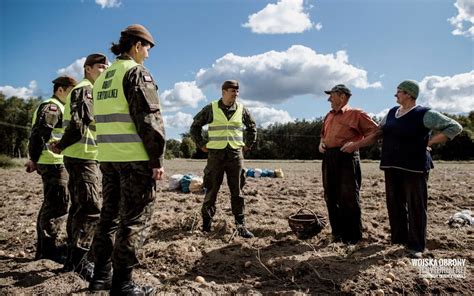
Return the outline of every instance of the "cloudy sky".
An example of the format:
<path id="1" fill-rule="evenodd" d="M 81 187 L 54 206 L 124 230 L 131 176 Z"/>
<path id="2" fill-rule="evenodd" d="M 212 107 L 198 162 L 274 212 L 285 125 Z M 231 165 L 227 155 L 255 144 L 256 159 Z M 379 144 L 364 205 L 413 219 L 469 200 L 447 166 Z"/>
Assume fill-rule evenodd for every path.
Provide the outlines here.
<path id="1" fill-rule="evenodd" d="M 145 64 L 156 80 L 160 90 L 168 138 L 179 138 L 180 133 L 188 131 L 193 117 L 203 106 L 220 97 L 220 84 L 227 79 L 238 79 L 241 84 L 240 98 L 249 108 L 259 125 L 267 127 L 270 123 L 319 118 L 329 111 L 329 104 L 323 91 L 341 82 L 353 90 L 350 106 L 361 108 L 374 115 L 382 115 L 395 104 L 394 93 L 399 82 L 406 79 L 419 81 L 421 88 L 419 103 L 447 113 L 464 113 L 474 110 L 474 1 L 462 0 L 174 0 L 0 0 L 0 91 L 9 96 L 15 95 L 25 98 L 36 96 L 51 96 L 52 80 L 60 74 L 69 74 L 81 78 L 84 59 L 89 53 L 100 52 L 107 54 L 112 61 L 114 57 L 109 49 L 111 42 L 117 42 L 122 29 L 133 23 L 141 23 L 149 29 L 157 42 Z"/>

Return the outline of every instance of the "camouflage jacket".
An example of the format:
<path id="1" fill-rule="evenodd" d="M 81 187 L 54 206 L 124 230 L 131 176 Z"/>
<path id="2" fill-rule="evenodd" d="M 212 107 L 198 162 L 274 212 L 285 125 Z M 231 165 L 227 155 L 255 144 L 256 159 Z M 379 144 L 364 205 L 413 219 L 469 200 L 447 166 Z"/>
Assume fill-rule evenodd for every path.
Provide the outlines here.
<path id="1" fill-rule="evenodd" d="M 93 112 L 92 89 L 90 86 L 86 86 L 72 90 L 70 96 L 70 107 L 71 117 L 70 121 L 65 128 L 65 132 L 63 136 L 57 145 L 57 147 L 63 150 L 73 144 L 80 140 L 86 129 L 93 120 Z"/>
<path id="2" fill-rule="evenodd" d="M 125 74 L 123 81 L 123 88 L 125 96 L 129 105 L 129 111 L 132 119 L 136 126 L 139 135 L 143 141 L 144 146 L 148 154 L 150 159 L 149 163 L 151 168 L 159 168 L 163 166 L 163 161 L 165 150 L 165 131 L 157 85 L 148 70 L 144 66 L 140 65 L 129 69 Z M 117 57 L 120 59 L 127 59 L 127 57 Z"/>
<path id="3" fill-rule="evenodd" d="M 36 116 L 36 120 L 33 124 L 30 135 L 29 139 L 28 148 L 30 158 L 33 162 L 37 162 L 39 159 L 43 150 L 44 146 L 50 139 L 53 128 L 58 128 L 62 127 L 62 118 L 63 116 L 61 111 L 56 104 L 52 103 L 43 103 L 38 107 Z M 60 101 L 56 96 L 52 97 Z"/>
<path id="4" fill-rule="evenodd" d="M 206 142 L 202 135 L 202 127 L 212 122 L 213 118 L 212 104 L 208 104 L 195 116 L 190 131 L 191 136 L 195 142 L 198 147 L 204 147 L 206 144 Z M 249 149 L 256 142 L 257 132 L 256 124 L 250 113 L 247 108 L 243 107 L 243 123 L 246 127 L 245 132 L 245 144 Z M 218 106 L 229 120 L 233 115 L 237 109 L 237 104 L 234 103 L 232 106 L 227 106 L 222 102 L 222 98 L 218 102 Z M 227 145 L 226 150 L 236 150 Z"/>

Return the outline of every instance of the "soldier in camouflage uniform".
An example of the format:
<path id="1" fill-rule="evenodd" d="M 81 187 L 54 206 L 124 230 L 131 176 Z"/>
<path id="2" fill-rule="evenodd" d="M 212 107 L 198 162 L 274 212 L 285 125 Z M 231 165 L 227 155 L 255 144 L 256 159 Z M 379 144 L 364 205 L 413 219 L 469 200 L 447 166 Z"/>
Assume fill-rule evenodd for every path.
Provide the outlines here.
<path id="1" fill-rule="evenodd" d="M 44 199 L 37 220 L 37 246 L 35 259 L 49 259 L 61 262 L 63 259 L 61 254 L 62 250 L 57 244 L 57 239 L 63 222 L 67 213 L 69 195 L 67 188 L 68 175 L 64 166 L 62 156 L 57 154 L 53 153 L 50 146 L 53 141 L 59 140 L 63 133 L 62 123 L 64 103 L 68 94 L 77 83 L 73 78 L 66 76 L 61 76 L 52 81 L 54 85 L 53 89 L 54 95 L 49 99 L 43 101 L 36 110 L 33 116 L 32 127 L 28 147 L 30 160 L 26 163 L 26 171 L 30 173 L 36 171 L 42 176 Z"/>
<path id="2" fill-rule="evenodd" d="M 251 239 L 254 235 L 245 227 L 244 212 L 244 199 L 241 195 L 243 166 L 243 151 L 249 150 L 255 142 L 257 133 L 256 124 L 249 112 L 242 104 L 235 101 L 238 95 L 239 85 L 235 80 L 224 81 L 222 88 L 222 98 L 204 107 L 194 118 L 190 131 L 191 135 L 197 146 L 201 148 L 204 152 L 208 152 L 208 158 L 207 165 L 204 170 L 204 185 L 207 190 L 201 211 L 203 222 L 202 231 L 210 232 L 213 217 L 216 211 L 215 205 L 218 192 L 223 180 L 224 172 L 227 176 L 227 180 L 231 195 L 231 206 L 239 236 Z M 208 125 L 209 140 L 207 144 L 202 135 L 202 129 L 203 125 Z M 243 142 L 243 131 L 245 125 L 246 138 Z"/>
<path id="3" fill-rule="evenodd" d="M 94 139 L 95 133 L 95 125 L 93 111 L 92 92 L 93 84 L 97 78 L 108 66 L 107 56 L 101 54 L 91 54 L 86 59 L 84 65 L 84 79 L 77 84 L 67 97 L 63 125 L 66 131 L 60 141 L 52 146 L 53 152 L 64 154 L 64 163 L 69 175 L 68 188 L 72 199 L 67 221 L 68 241 L 68 254 L 64 267 L 64 271 L 77 271 L 88 280 L 92 278 L 93 266 L 88 261 L 86 256 L 89 250 L 97 223 L 100 215 L 99 188 L 97 153 L 97 146 Z"/>
<path id="4" fill-rule="evenodd" d="M 118 56 L 114 63 L 96 80 L 93 91 L 94 109 L 97 131 L 100 168 L 103 175 L 102 187 L 103 195 L 103 204 L 99 221 L 92 246 L 95 258 L 94 277 L 90 283 L 89 290 L 96 291 L 111 288 L 110 293 L 121 295 L 147 295 L 154 292 L 154 288 L 147 286 L 142 287 L 132 281 L 132 269 L 139 263 L 136 253 L 146 222 L 150 215 L 156 194 L 156 180 L 160 180 L 164 174 L 163 163 L 165 144 L 165 133 L 156 84 L 149 72 L 142 64 L 148 56 L 148 50 L 154 46 L 154 39 L 146 28 L 140 25 L 131 25 L 121 32 L 119 43 L 112 45 L 111 51 Z M 109 277 L 113 266 L 113 279 Z"/>

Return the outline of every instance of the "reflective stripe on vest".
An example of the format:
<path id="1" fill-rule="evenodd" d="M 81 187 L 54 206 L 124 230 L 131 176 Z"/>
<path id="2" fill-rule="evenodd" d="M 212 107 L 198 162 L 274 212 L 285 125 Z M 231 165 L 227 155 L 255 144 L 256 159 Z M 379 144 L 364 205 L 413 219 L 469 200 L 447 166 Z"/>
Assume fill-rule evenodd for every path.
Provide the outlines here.
<path id="1" fill-rule="evenodd" d="M 209 125 L 208 131 L 209 141 L 206 146 L 208 149 L 224 149 L 228 145 L 235 149 L 245 146 L 243 139 L 243 105 L 236 102 L 238 108 L 229 120 L 218 106 L 218 101 L 212 101 L 213 121 Z"/>
<path id="2" fill-rule="evenodd" d="M 102 162 L 116 162 L 145 161 L 150 160 L 142 141 L 137 132 L 136 127 L 129 114 L 129 106 L 124 94 L 123 85 L 123 79 L 127 71 L 139 64 L 132 60 L 116 60 L 110 67 L 99 76 L 94 84 L 93 94 L 95 118 L 97 133 L 97 141 L 99 153 L 98 160 Z"/>
<path id="3" fill-rule="evenodd" d="M 98 153 L 97 146 L 95 140 L 95 123 L 94 120 L 84 132 L 81 139 L 77 142 L 65 148 L 62 152 L 63 155 L 68 157 L 81 159 L 92 160 L 96 160 Z M 64 115 L 63 119 L 63 127 L 67 127 L 69 125 L 71 117 L 71 94 L 77 89 L 89 86 L 92 88 L 92 83 L 87 79 L 83 79 L 74 87 L 67 97 L 66 100 Z"/>
<path id="4" fill-rule="evenodd" d="M 54 153 L 50 149 L 50 143 L 55 142 L 60 140 L 65 130 L 61 127 L 57 127 L 52 130 L 51 136 L 47 143 L 43 146 L 43 150 L 37 163 L 42 164 L 63 164 L 63 155 Z M 33 114 L 32 122 L 32 126 L 34 126 L 36 122 L 37 116 L 38 111 L 41 106 L 48 103 L 52 103 L 56 105 L 60 110 L 63 115 L 64 113 L 64 105 L 58 100 L 54 98 L 50 98 L 40 103 L 40 104 Z"/>

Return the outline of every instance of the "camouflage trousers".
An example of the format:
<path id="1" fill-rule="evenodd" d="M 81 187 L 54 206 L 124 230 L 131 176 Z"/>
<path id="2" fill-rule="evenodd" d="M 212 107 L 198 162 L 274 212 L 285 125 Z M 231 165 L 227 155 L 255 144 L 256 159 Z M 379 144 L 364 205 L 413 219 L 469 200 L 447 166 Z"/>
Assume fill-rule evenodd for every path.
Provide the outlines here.
<path id="1" fill-rule="evenodd" d="M 64 163 L 69 175 L 68 187 L 71 201 L 67 222 L 68 244 L 70 248 L 76 247 L 87 250 L 90 248 L 96 227 L 100 214 L 98 164 L 96 160 L 86 160 L 68 157 L 64 157 Z"/>
<path id="2" fill-rule="evenodd" d="M 99 269 L 108 266 L 112 263 L 114 270 L 122 270 L 132 268 L 139 262 L 135 252 L 143 245 L 146 234 L 147 221 L 151 216 L 156 195 L 156 182 L 152 177 L 152 171 L 148 166 L 148 162 L 101 162 L 103 202 L 99 222 L 97 226 L 92 246 L 95 259 L 95 268 Z"/>
<path id="3" fill-rule="evenodd" d="M 42 257 L 53 250 L 56 246 L 58 236 L 61 232 L 61 228 L 66 218 L 69 198 L 67 187 L 68 174 L 63 164 L 56 165 L 42 164 L 38 164 L 37 169 L 42 178 L 43 186 L 44 199 L 38 215 L 36 229 L 37 227 L 37 247 L 36 258 L 38 259 Z"/>
<path id="4" fill-rule="evenodd" d="M 203 219 L 210 219 L 215 215 L 216 209 L 216 203 L 218 192 L 223 181 L 224 173 L 226 174 L 228 186 L 230 191 L 231 207 L 233 215 L 240 221 L 243 221 L 244 211 L 245 206 L 241 191 L 245 182 L 245 177 L 243 173 L 243 156 L 241 151 L 235 151 L 227 149 L 220 150 L 209 150 L 207 164 L 204 170 L 203 186 L 207 189 L 201 210 Z"/>

